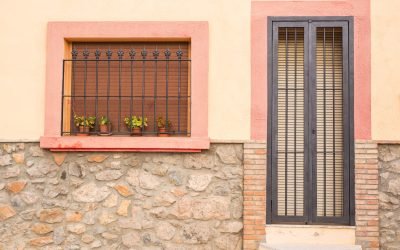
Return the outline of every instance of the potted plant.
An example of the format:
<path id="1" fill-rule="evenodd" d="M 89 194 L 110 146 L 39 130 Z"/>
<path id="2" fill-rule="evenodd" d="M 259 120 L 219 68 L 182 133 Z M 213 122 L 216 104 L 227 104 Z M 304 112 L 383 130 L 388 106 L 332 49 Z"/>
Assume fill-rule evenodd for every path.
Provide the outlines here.
<path id="1" fill-rule="evenodd" d="M 85 116 L 80 116 L 74 115 L 74 122 L 75 126 L 79 128 L 79 132 L 76 134 L 79 136 L 85 136 L 89 135 L 90 131 L 90 129 L 94 128 L 96 121 L 96 117 L 94 116 L 90 116 L 86 118 Z"/>
<path id="2" fill-rule="evenodd" d="M 127 127 L 131 129 L 131 135 L 134 136 L 141 136 L 142 134 L 142 129 L 146 127 L 147 127 L 147 117 L 142 118 L 141 116 L 134 116 L 130 117 L 125 117 L 124 121 L 127 126 Z"/>
<path id="3" fill-rule="evenodd" d="M 158 136 L 163 137 L 168 137 L 169 135 L 169 128 L 171 128 L 172 124 L 170 121 L 171 120 L 165 120 L 161 115 L 157 120 L 158 132 Z"/>
<path id="4" fill-rule="evenodd" d="M 78 132 L 77 135 L 80 136 L 84 136 L 88 135 L 89 131 L 89 128 L 85 128 L 84 124 L 85 124 L 84 120 L 85 120 L 84 116 L 80 116 L 74 115 L 74 125 L 78 128 Z"/>
<path id="5" fill-rule="evenodd" d="M 106 116 L 101 116 L 100 121 L 100 134 L 110 134 L 110 128 L 111 124 L 109 118 Z"/>

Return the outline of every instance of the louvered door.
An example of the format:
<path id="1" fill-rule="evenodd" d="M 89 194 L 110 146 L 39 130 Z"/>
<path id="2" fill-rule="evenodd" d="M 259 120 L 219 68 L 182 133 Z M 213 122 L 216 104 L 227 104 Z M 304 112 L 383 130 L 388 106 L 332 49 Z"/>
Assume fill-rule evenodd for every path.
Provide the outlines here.
<path id="1" fill-rule="evenodd" d="M 268 197 L 271 209 L 268 218 L 269 223 L 295 223 L 316 224 L 320 223 L 351 224 L 352 219 L 351 182 L 352 128 L 351 110 L 352 106 L 351 92 L 349 40 L 349 21 L 303 21 L 298 19 L 294 21 L 271 21 L 272 30 L 270 66 L 269 103 L 269 161 L 268 174 L 269 178 Z"/>

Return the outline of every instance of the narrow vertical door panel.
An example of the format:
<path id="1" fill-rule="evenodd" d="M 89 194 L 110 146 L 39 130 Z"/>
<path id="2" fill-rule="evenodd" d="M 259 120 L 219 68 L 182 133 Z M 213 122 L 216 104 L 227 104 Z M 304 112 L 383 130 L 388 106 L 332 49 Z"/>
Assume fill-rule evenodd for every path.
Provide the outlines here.
<path id="1" fill-rule="evenodd" d="M 349 65 L 349 45 L 348 22 L 316 22 L 311 24 L 310 30 L 313 34 L 315 42 L 312 51 L 310 72 L 313 86 L 311 95 L 315 98 L 312 110 L 313 116 L 311 126 L 315 133 L 312 143 L 311 157 L 313 169 L 313 215 L 312 222 L 317 223 L 350 224 L 350 170 L 350 148 L 353 141 L 350 137 L 350 130 L 352 129 L 349 105 L 352 97 L 348 94 L 350 90 Z"/>
<path id="2" fill-rule="evenodd" d="M 289 220 L 300 222 L 304 221 L 306 208 L 305 172 L 305 161 L 306 157 L 304 148 L 305 142 L 306 115 L 305 110 L 306 99 L 305 85 L 307 77 L 306 73 L 306 63 L 307 49 L 305 46 L 307 38 L 307 23 L 300 22 L 295 24 L 287 23 L 280 23 L 274 27 L 274 40 L 273 65 L 274 69 L 273 76 L 273 117 L 272 121 L 274 130 L 272 147 L 273 155 L 272 182 L 273 194 L 275 201 L 272 208 L 275 219 L 284 221 Z"/>
<path id="3" fill-rule="evenodd" d="M 317 163 L 316 166 L 317 178 L 316 182 L 317 188 L 317 216 L 343 216 L 343 176 L 344 170 L 343 153 L 343 64 L 342 31 L 341 27 L 318 27 L 316 36 L 317 40 L 316 55 L 316 159 Z"/>
<path id="4" fill-rule="evenodd" d="M 278 215 L 283 216 L 303 216 L 304 212 L 304 28 L 295 27 L 291 28 L 279 28 L 278 53 L 278 59 L 277 66 L 278 76 L 276 84 L 278 85 L 277 98 L 277 129 L 278 133 L 277 150 L 277 167 L 278 189 L 277 197 L 278 207 Z"/>

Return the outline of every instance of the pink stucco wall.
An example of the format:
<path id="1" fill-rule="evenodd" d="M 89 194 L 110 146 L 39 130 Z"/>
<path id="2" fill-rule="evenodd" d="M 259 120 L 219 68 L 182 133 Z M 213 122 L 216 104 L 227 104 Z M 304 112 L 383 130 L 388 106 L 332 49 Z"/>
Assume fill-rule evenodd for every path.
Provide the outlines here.
<path id="1" fill-rule="evenodd" d="M 177 151 L 191 151 L 209 148 L 208 127 L 208 51 L 209 47 L 208 22 L 51 22 L 48 24 L 47 39 L 46 74 L 45 131 L 40 140 L 40 147 L 61 150 L 102 150 L 107 149 L 144 151 L 142 150 Z M 105 40 L 103 39 L 119 40 L 144 39 L 191 39 L 191 56 L 192 60 L 191 83 L 191 137 L 169 138 L 145 137 L 141 138 L 127 137 L 112 137 L 102 138 L 94 136 L 87 138 L 72 136 L 60 136 L 61 126 L 62 72 L 62 64 L 65 52 L 65 41 Z"/>
<path id="2" fill-rule="evenodd" d="M 251 119 L 251 139 L 265 140 L 267 128 L 267 39 L 268 35 L 267 26 L 267 18 L 270 16 L 354 16 L 354 113 L 355 139 L 371 139 L 371 133 L 371 41 L 370 18 L 370 1 L 364 0 L 348 0 L 344 1 L 256 1 L 252 2 L 251 13 Z"/>

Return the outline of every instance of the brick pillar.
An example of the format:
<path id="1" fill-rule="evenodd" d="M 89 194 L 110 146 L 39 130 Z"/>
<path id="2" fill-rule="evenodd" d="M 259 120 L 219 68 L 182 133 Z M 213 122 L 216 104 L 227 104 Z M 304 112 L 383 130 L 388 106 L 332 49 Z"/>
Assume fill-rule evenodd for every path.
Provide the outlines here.
<path id="1" fill-rule="evenodd" d="M 356 234 L 357 244 L 363 245 L 363 250 L 379 250 L 379 223 L 378 176 L 378 157 L 377 144 L 371 141 L 356 141 L 355 158 L 355 176 Z M 250 142 L 244 144 L 244 209 L 243 214 L 244 224 L 243 249 L 257 249 L 260 242 L 265 240 L 266 208 L 266 146 L 265 142 Z"/>
<path id="2" fill-rule="evenodd" d="M 244 203 L 243 218 L 244 222 L 243 241 L 243 249 L 258 249 L 260 241 L 264 241 L 265 237 L 266 211 L 266 142 L 250 142 L 244 144 Z"/>
<path id="3" fill-rule="evenodd" d="M 363 140 L 357 140 L 355 146 L 355 199 L 356 209 L 356 236 L 357 244 L 362 245 L 363 250 L 379 250 L 379 210 L 378 187 L 379 176 L 378 169 L 378 153 L 377 144 L 371 141 Z"/>

